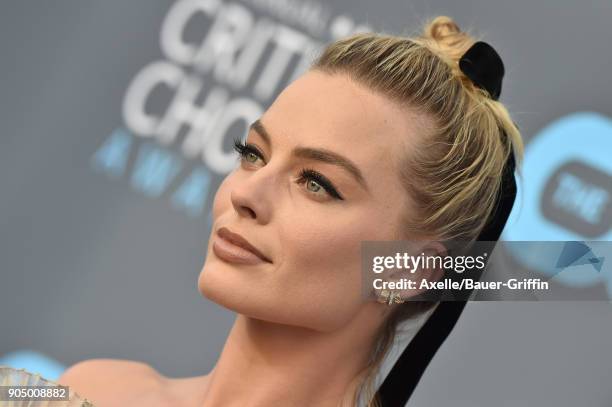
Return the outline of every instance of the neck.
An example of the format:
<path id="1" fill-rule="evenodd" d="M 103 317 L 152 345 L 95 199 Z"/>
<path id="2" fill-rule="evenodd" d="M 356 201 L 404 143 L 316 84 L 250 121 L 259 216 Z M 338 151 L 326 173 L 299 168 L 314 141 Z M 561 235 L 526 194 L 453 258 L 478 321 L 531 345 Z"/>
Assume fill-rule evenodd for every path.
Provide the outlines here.
<path id="1" fill-rule="evenodd" d="M 357 317 L 343 328 L 332 332 L 321 332 L 304 328 L 273 323 L 238 314 L 217 363 L 210 374 L 202 405 L 206 407 L 234 407 L 247 405 L 254 407 L 275 405 L 298 406 L 338 407 L 344 399 L 355 406 L 353 394 L 360 384 L 361 374 L 367 366 L 379 321 L 369 317 Z"/>

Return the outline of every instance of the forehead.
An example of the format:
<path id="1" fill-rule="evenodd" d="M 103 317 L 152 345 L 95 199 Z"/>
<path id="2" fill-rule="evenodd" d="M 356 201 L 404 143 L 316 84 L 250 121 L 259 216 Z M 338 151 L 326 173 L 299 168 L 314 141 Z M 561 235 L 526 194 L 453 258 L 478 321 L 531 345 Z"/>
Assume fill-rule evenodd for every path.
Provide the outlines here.
<path id="1" fill-rule="evenodd" d="M 317 71 L 309 71 L 285 88 L 262 117 L 262 121 L 274 139 L 274 143 L 288 143 L 292 147 L 297 145 L 318 148 L 325 148 L 345 155 L 359 166 L 362 171 L 379 175 L 383 171 L 396 171 L 404 156 L 417 146 L 422 126 L 422 117 L 406 107 L 402 107 L 383 95 L 373 91 L 343 74 L 331 75 Z"/>

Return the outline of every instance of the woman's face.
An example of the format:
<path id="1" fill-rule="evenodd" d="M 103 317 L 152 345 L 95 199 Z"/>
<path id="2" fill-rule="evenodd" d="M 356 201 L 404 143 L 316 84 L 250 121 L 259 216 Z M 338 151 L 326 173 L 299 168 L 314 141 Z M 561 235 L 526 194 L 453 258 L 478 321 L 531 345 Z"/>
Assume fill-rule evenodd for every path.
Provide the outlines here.
<path id="1" fill-rule="evenodd" d="M 361 291 L 361 241 L 366 240 L 392 240 L 400 238 L 402 218 L 411 207 L 411 201 L 400 183 L 399 166 L 403 156 L 417 145 L 420 132 L 419 117 L 343 75 L 331 75 L 316 71 L 310 71 L 293 82 L 282 92 L 259 120 L 259 125 L 251 126 L 245 143 L 255 148 L 248 150 L 240 163 L 223 181 L 216 193 L 213 206 L 213 225 L 208 245 L 206 260 L 198 280 L 199 291 L 214 302 L 240 313 L 254 318 L 326 331 L 337 329 L 349 322 L 371 300 L 363 297 Z M 242 236 L 271 261 L 254 264 L 240 264 L 219 256 L 212 246 L 221 239 L 216 234 L 222 227 Z M 306 173 L 302 179 L 299 174 L 305 169 L 314 170 L 330 182 L 329 186 Z"/>

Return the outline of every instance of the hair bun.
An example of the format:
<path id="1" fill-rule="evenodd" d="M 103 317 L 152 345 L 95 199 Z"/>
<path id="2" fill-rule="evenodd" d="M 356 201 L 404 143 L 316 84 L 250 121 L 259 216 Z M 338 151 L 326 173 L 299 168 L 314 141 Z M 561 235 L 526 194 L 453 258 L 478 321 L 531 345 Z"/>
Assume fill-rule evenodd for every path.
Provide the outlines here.
<path id="1" fill-rule="evenodd" d="M 445 16 L 437 16 L 425 24 L 421 38 L 425 41 L 431 51 L 435 52 L 439 56 L 453 66 L 453 69 L 459 74 L 458 62 L 461 57 L 476 41 L 471 35 L 461 30 L 457 24 L 451 17 Z"/>
<path id="2" fill-rule="evenodd" d="M 425 28 L 424 36 L 432 39 L 436 41 L 443 41 L 449 37 L 451 37 L 461 33 L 461 29 L 459 27 L 451 17 L 445 16 L 438 16 L 433 19 Z"/>

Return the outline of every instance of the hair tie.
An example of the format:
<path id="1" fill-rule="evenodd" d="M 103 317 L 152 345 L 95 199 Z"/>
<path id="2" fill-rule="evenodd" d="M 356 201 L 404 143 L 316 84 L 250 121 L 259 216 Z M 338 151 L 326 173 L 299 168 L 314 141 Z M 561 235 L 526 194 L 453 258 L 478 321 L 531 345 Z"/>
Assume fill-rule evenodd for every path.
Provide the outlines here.
<path id="1" fill-rule="evenodd" d="M 464 53 L 459 62 L 459 66 L 462 72 L 477 86 L 487 91 L 493 100 L 498 100 L 501 92 L 502 85 L 502 81 L 504 74 L 504 66 L 501 58 L 494 48 L 484 41 L 479 41 L 475 43 Z"/>

